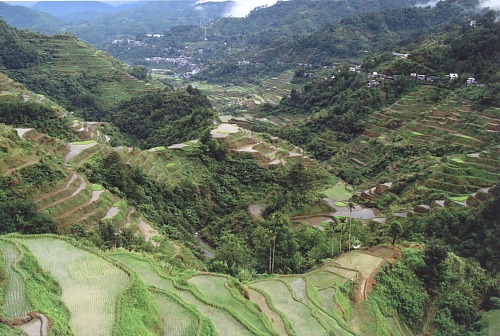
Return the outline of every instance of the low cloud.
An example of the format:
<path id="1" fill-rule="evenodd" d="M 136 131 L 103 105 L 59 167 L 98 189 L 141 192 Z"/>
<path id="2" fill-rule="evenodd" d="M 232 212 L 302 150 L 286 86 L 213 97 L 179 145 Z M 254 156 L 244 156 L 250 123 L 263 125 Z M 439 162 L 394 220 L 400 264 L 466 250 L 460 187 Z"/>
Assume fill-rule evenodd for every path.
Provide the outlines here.
<path id="1" fill-rule="evenodd" d="M 234 4 L 229 12 L 225 14 L 225 16 L 240 17 L 244 17 L 248 15 L 251 11 L 257 7 L 264 6 L 271 6 L 277 3 L 279 0 L 233 0 Z M 209 2 L 222 2 L 228 0 L 199 0 L 197 4 Z"/>

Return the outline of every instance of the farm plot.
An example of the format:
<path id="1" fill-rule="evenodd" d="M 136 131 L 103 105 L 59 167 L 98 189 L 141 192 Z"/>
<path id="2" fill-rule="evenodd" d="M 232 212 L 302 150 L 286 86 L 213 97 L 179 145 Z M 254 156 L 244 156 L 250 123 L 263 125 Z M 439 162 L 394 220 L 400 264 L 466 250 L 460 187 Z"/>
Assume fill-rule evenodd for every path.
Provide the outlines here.
<path id="1" fill-rule="evenodd" d="M 267 316 L 273 327 L 276 332 L 280 335 L 288 335 L 285 324 L 281 316 L 269 306 L 266 298 L 263 294 L 256 290 L 249 288 L 248 292 L 250 300 L 257 304 L 260 310 Z"/>
<path id="2" fill-rule="evenodd" d="M 199 324 L 199 320 L 194 313 L 190 315 L 188 311 L 172 298 L 164 294 L 156 292 L 152 293 L 159 306 L 160 313 L 162 317 L 164 328 L 163 335 L 167 336 L 189 336 L 196 335 Z"/>
<path id="3" fill-rule="evenodd" d="M 15 264 L 20 257 L 20 251 L 11 243 L 0 239 L 0 257 L 2 257 L 4 261 L 7 278 L 5 289 L 5 296 L 3 306 L 5 312 L 6 318 L 10 320 L 24 317 L 28 315 L 28 313 L 32 311 L 32 308 L 25 296 L 26 287 L 23 277 L 15 270 Z"/>
<path id="4" fill-rule="evenodd" d="M 196 287 L 205 297 L 208 301 L 219 306 L 224 307 L 230 310 L 248 325 L 253 327 L 265 334 L 272 333 L 270 325 L 266 324 L 266 319 L 257 311 L 256 307 L 249 303 L 245 303 L 233 296 L 233 294 L 228 287 L 228 279 L 224 277 L 211 275 L 198 275 L 189 279 L 188 282 L 196 286 Z"/>
<path id="5" fill-rule="evenodd" d="M 210 319 L 220 336 L 245 335 L 253 335 L 247 329 L 232 316 L 229 312 L 206 303 L 197 298 L 194 294 L 187 290 L 183 289 L 179 289 L 174 286 L 173 281 L 165 276 L 161 276 L 148 260 L 121 254 L 116 254 L 111 257 L 122 263 L 136 273 L 147 286 L 154 286 L 164 290 L 169 293 L 181 298 L 185 301 L 198 309 L 198 311 Z"/>
<path id="6" fill-rule="evenodd" d="M 252 284 L 253 287 L 267 294 L 271 301 L 273 306 L 289 319 L 292 329 L 299 335 L 322 335 L 326 333 L 326 331 L 320 323 L 314 318 L 310 309 L 303 303 L 294 300 L 290 291 L 285 283 L 275 280 L 267 280 L 265 281 L 260 281 Z"/>
<path id="7" fill-rule="evenodd" d="M 349 252 L 339 257 L 336 261 L 340 266 L 360 271 L 364 278 L 369 277 L 371 273 L 375 271 L 384 260 L 383 258 L 375 256 L 357 252 Z"/>
<path id="8" fill-rule="evenodd" d="M 43 269 L 47 270 L 58 282 L 62 290 L 62 298 L 70 312 L 70 324 L 73 331 L 76 335 L 110 335 L 115 321 L 116 307 L 116 302 L 119 294 L 125 289 L 129 282 L 129 277 L 125 272 L 96 255 L 78 248 L 68 242 L 50 237 L 43 237 L 35 239 L 17 239 L 20 243 L 26 246 L 37 259 Z"/>
<path id="9" fill-rule="evenodd" d="M 340 285 L 346 282 L 347 280 L 346 278 L 338 274 L 330 272 L 331 271 L 319 271 L 308 274 L 307 277 L 308 281 L 312 284 L 319 290 L 325 289 L 329 287 L 332 287 L 336 285 Z"/>

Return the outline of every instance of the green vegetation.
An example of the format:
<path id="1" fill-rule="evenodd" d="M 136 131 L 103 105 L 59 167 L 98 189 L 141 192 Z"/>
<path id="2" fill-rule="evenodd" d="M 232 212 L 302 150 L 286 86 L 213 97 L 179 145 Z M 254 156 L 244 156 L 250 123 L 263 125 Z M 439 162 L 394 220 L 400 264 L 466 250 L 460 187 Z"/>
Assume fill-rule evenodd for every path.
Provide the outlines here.
<path id="1" fill-rule="evenodd" d="M 325 196 L 331 199 L 341 201 L 345 201 L 349 199 L 352 195 L 346 188 L 345 184 L 339 183 L 336 184 L 336 185 L 327 189 L 322 192 Z"/>
<path id="2" fill-rule="evenodd" d="M 36 258 L 28 251 L 15 242 L 13 242 L 21 255 L 17 270 L 24 280 L 26 285 L 26 293 L 27 301 L 30 303 L 34 310 L 43 313 L 51 322 L 50 331 L 55 335 L 73 335 L 70 326 L 70 313 L 61 299 L 61 289 L 56 281 L 47 273 L 42 270 L 38 263 Z"/>
<path id="3" fill-rule="evenodd" d="M 21 257 L 21 253 L 14 245 L 7 241 L 1 239 L 0 244 L 0 248 L 2 255 L 2 264 L 5 268 L 5 277 L 2 282 L 4 287 L 3 303 L 2 308 L 5 314 L 5 318 L 8 320 L 25 317 L 33 310 L 30 304 L 27 300 L 26 289 L 26 284 L 23 278 L 16 269 Z"/>
<path id="4" fill-rule="evenodd" d="M 32 102 L 10 101 L 0 101 L 0 122 L 11 125 L 14 127 L 36 128 L 38 131 L 46 133 L 51 136 L 66 140 L 73 140 L 76 138 L 76 134 L 74 130 L 70 128 L 68 119 L 60 116 L 58 111 L 40 104 Z"/>
<path id="5" fill-rule="evenodd" d="M 189 87 L 184 90 L 156 92 L 137 97 L 121 105 L 109 118 L 123 133 L 132 139 L 132 143 L 142 148 L 149 148 L 154 147 L 157 152 L 159 146 L 170 145 L 199 138 L 212 127 L 215 115 L 207 98 L 197 90 Z"/>
<path id="6" fill-rule="evenodd" d="M 322 28 L 287 14 L 287 8 L 316 10 L 320 2 L 283 1 L 270 8 L 256 10 L 246 19 L 223 18 L 207 26 L 207 41 L 199 41 L 200 27 L 178 27 L 157 40 L 159 50 L 170 40 L 173 54 L 180 47 L 185 59 L 212 64 L 196 76 L 208 81 L 192 83 L 213 93 L 214 105 L 235 114 L 234 125 L 217 125 L 218 117 L 209 99 L 192 86 L 175 89 L 154 83 L 143 66 L 130 69 L 68 35 L 46 36 L 10 28 L 0 21 L 0 69 L 10 77 L 0 75 L 1 121 L 31 130 L 16 130 L 0 124 L 0 233 L 36 234 L 31 236 L 8 235 L 0 239 L 0 331 L 13 334 L 7 326 L 36 311 L 50 319 L 50 334 L 156 335 L 161 334 L 225 335 L 324 334 L 402 334 L 470 335 L 495 331 L 494 319 L 498 307 L 500 171 L 497 44 L 499 24 L 493 12 L 468 13 L 458 7 L 473 5 L 470 0 L 439 3 L 433 8 L 403 8 L 347 17 Z M 282 22 L 295 18 L 298 35 L 288 30 L 292 22 L 267 31 L 262 27 L 241 31 L 244 22 L 259 22 L 279 12 Z M 352 13 L 383 5 L 375 0 L 362 4 L 356 0 Z M 324 6 L 324 14 L 347 5 L 341 1 Z M 426 80 L 408 74 L 415 72 L 442 77 Z M 443 74 L 459 72 L 459 79 L 447 80 Z M 237 82 L 254 81 L 250 88 L 234 86 Z M 349 57 L 349 64 L 333 64 L 341 57 Z M 74 239 L 36 233 L 70 234 Z M 387 7 L 405 5 L 406 1 L 391 1 Z M 226 86 L 213 87 L 214 76 Z M 474 75 L 480 84 L 465 81 Z M 84 122 L 81 116 L 102 122 Z M 68 118 L 66 107 L 76 113 Z"/>
<path id="7" fill-rule="evenodd" d="M 83 335 L 92 335 L 98 333 L 111 334 L 116 318 L 116 307 L 120 307 L 116 302 L 121 292 L 126 288 L 130 281 L 126 273 L 93 254 L 77 248 L 66 241 L 47 237 L 48 238 L 24 239 L 19 240 L 39 261 L 42 267 L 56 278 L 63 291 L 62 299 L 71 314 L 70 324 L 75 333 Z M 88 321 L 95 321 L 96 323 L 89 325 Z M 45 248 L 49 243 L 52 249 Z M 129 285 L 128 290 L 133 290 Z"/>

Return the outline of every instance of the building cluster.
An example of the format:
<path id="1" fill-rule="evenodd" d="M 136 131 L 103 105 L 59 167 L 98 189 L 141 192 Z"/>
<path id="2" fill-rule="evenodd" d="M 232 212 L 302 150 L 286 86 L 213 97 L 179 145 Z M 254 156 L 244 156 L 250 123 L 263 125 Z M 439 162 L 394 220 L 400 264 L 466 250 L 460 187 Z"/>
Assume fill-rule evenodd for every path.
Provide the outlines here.
<path id="1" fill-rule="evenodd" d="M 126 43 L 131 45 L 141 47 L 145 47 L 149 45 L 143 42 L 131 39 L 117 39 L 112 41 L 112 44 L 122 43 Z"/>

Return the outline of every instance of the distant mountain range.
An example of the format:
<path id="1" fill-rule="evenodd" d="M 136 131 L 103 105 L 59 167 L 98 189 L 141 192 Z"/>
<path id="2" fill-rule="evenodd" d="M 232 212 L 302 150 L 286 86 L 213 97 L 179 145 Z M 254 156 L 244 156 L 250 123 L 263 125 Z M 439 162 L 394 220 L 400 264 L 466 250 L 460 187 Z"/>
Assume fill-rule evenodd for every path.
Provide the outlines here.
<path id="1" fill-rule="evenodd" d="M 39 2 L 30 7 L 20 6 L 13 2 L 8 3 L 0 2 L 0 14 L 7 23 L 18 28 L 27 29 L 50 34 L 61 32 L 70 32 L 98 47 L 111 40 L 124 37 L 132 37 L 147 33 L 162 33 L 174 26 L 185 25 L 194 25 L 205 24 L 224 15 L 234 3 L 233 1 L 211 2 L 196 5 L 194 0 L 183 1 L 179 0 L 172 1 L 158 1 L 146 2 L 142 1 L 113 6 L 106 3 L 95 1 L 47 1 Z"/>
<path id="2" fill-rule="evenodd" d="M 66 22 L 74 22 L 83 21 L 105 15 L 116 13 L 146 4 L 148 2 L 135 2 L 119 5 L 117 6 L 97 1 L 65 1 L 61 2 L 59 1 L 43 1 L 37 3 L 31 7 L 32 9 L 50 14 L 59 18 Z"/>

